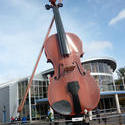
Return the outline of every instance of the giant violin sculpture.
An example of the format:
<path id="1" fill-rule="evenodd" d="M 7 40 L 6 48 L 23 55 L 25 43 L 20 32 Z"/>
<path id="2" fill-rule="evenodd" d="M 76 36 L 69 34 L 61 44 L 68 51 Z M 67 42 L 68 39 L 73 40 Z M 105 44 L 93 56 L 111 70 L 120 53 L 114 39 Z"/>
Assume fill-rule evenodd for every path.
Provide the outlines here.
<path id="1" fill-rule="evenodd" d="M 65 33 L 63 25 L 61 19 L 59 11 L 59 7 L 62 7 L 62 3 L 60 3 L 56 4 L 56 0 L 50 0 L 51 4 L 52 5 L 46 5 L 47 10 L 48 9 L 52 8 L 53 10 L 56 26 L 57 30 L 57 34 L 55 34 L 49 37 L 45 42 L 44 46 L 46 55 L 48 62 L 51 62 L 54 68 L 54 73 L 53 77 L 50 78 L 50 83 L 48 89 L 48 99 L 51 107 L 57 112 L 64 115 L 71 115 L 84 114 L 85 110 L 89 111 L 95 108 L 97 105 L 99 101 L 100 97 L 100 93 L 99 88 L 96 82 L 92 76 L 90 76 L 90 73 L 85 71 L 82 66 L 79 58 L 83 56 L 82 43 L 78 36 L 72 33 Z"/>

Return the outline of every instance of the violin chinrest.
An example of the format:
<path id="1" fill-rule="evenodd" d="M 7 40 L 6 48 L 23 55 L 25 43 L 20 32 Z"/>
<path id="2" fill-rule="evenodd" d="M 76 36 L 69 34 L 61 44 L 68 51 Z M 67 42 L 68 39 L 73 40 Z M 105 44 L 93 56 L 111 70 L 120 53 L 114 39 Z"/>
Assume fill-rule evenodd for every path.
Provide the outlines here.
<path id="1" fill-rule="evenodd" d="M 70 115 L 72 111 L 72 110 L 71 106 L 69 102 L 65 100 L 60 100 L 62 101 L 55 102 L 52 106 L 52 107 L 55 111 L 60 112 L 65 115 Z"/>

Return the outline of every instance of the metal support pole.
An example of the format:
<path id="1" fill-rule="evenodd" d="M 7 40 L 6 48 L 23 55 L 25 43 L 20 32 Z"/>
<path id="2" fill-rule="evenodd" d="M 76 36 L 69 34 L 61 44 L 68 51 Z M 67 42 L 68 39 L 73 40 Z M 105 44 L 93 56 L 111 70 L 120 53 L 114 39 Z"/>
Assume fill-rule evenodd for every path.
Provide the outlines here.
<path id="1" fill-rule="evenodd" d="M 117 110 L 119 114 L 121 113 L 119 101 L 118 96 L 118 94 L 115 94 L 115 98 Z"/>
<path id="2" fill-rule="evenodd" d="M 29 90 L 29 114 L 30 122 L 32 122 L 32 115 L 31 102 L 31 87 Z"/>
<path id="3" fill-rule="evenodd" d="M 117 111 L 119 114 L 121 113 L 119 100 L 118 95 L 119 94 L 115 94 L 115 99 L 116 103 Z M 115 91 L 117 91 L 114 79 L 113 78 L 113 83 Z"/>

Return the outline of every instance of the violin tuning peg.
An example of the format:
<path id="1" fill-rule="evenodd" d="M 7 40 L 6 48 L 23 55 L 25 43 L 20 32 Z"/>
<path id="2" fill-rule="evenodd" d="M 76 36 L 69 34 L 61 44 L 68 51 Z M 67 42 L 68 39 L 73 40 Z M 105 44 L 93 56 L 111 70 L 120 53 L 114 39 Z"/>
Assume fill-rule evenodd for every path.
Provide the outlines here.
<path id="1" fill-rule="evenodd" d="M 62 3 L 58 3 L 58 7 L 63 7 L 63 4 Z"/>
<path id="2" fill-rule="evenodd" d="M 48 11 L 51 7 L 52 9 L 52 6 L 47 4 L 46 3 L 45 7 Z"/>

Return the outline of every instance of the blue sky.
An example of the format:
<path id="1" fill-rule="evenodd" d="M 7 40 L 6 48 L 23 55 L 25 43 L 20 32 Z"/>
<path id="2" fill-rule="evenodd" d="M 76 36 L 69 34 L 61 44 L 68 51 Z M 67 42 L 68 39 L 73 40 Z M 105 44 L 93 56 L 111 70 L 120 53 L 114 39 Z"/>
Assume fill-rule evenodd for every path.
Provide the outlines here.
<path id="1" fill-rule="evenodd" d="M 48 11 L 44 8 L 45 3 L 48 3 L 48 0 L 0 0 L 0 83 L 6 82 L 6 81 L 27 76 L 31 74 L 34 65 L 43 42 L 46 33 L 52 17 L 52 10 Z M 125 51 L 124 53 L 125 45 L 125 0 L 76 0 L 78 1 L 72 0 L 63 0 L 64 7 L 60 9 L 64 26 L 67 32 L 72 32 L 76 34 L 80 37 L 83 42 L 83 49 L 85 54 L 82 60 L 83 61 L 86 59 L 93 57 L 112 57 L 116 60 L 118 68 L 125 66 L 124 61 L 125 63 Z M 37 72 L 38 73 L 52 67 L 51 65 L 46 63 L 45 55 L 43 55 L 39 64 Z M 55 25 L 52 30 L 51 34 L 55 33 Z"/>

